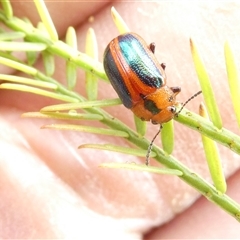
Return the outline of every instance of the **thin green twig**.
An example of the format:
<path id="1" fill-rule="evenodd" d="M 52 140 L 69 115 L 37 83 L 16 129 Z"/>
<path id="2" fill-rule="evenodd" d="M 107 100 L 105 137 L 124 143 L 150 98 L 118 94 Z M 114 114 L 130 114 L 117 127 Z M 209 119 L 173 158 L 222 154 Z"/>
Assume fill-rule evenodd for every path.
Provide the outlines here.
<path id="1" fill-rule="evenodd" d="M 41 43 L 47 46 L 48 53 L 59 56 L 67 60 L 72 62 L 84 70 L 93 74 L 99 78 L 108 81 L 101 63 L 76 50 L 62 41 L 57 40 L 57 36 L 54 32 L 54 26 L 48 25 L 48 19 L 45 24 L 49 34 L 34 27 L 29 23 L 15 17 L 11 17 L 11 13 L 8 9 L 9 14 L 6 15 L 0 11 L 0 20 L 7 26 L 14 31 L 21 32 L 25 35 L 25 40 L 34 43 Z M 220 194 L 212 185 L 208 183 L 201 177 L 190 170 L 179 161 L 172 156 L 168 154 L 158 147 L 154 145 L 152 149 L 156 160 L 167 167 L 174 170 L 179 170 L 182 174 L 180 178 L 196 189 L 211 201 L 218 205 L 230 214 L 240 222 L 240 205 L 224 194 Z M 52 78 L 34 68 L 22 63 L 12 60 L 6 59 L 6 57 L 0 57 L 1 62 L 21 71 L 25 72 L 34 78 L 44 82 L 53 83 L 56 87 L 56 92 L 52 92 L 24 85 L 4 83 L 1 88 L 21 90 L 37 93 L 53 98 L 55 96 L 64 101 L 83 102 L 87 100 L 78 94 L 68 89 Z M 193 129 L 226 146 L 236 153 L 240 154 L 240 137 L 223 128 L 219 131 L 212 123 L 185 109 L 174 119 L 184 124 Z M 102 117 L 100 121 L 112 130 L 102 130 L 112 135 L 115 132 L 119 133 L 119 137 L 123 137 L 141 149 L 147 151 L 149 145 L 149 141 L 115 118 L 99 107 L 90 108 L 83 108 L 87 113 L 94 114 Z M 86 131 L 100 130 L 90 127 L 82 127 L 78 125 L 73 126 L 69 125 L 64 125 L 61 129 L 72 129 Z M 60 116 L 58 117 L 65 117 L 64 114 Z M 51 125 L 54 128 L 58 125 Z M 53 116 L 58 116 L 53 113 Z M 4 5 L 8 8 L 10 6 Z"/>

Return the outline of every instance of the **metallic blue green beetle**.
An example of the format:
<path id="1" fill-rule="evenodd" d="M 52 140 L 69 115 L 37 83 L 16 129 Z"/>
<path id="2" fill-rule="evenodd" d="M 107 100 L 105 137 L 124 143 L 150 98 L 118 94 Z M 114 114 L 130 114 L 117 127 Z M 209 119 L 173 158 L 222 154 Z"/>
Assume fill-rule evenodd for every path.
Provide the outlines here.
<path id="1" fill-rule="evenodd" d="M 176 112 L 176 106 L 178 103 L 175 99 L 177 94 L 181 91 L 180 87 L 170 87 L 166 86 L 165 65 L 159 63 L 154 54 L 155 46 L 152 42 L 149 47 L 140 36 L 134 33 L 127 33 L 114 38 L 105 49 L 103 62 L 105 71 L 113 87 L 122 101 L 124 106 L 132 110 L 136 116 L 146 121 L 150 121 L 154 124 L 161 124 L 167 122 L 173 118 Z"/>

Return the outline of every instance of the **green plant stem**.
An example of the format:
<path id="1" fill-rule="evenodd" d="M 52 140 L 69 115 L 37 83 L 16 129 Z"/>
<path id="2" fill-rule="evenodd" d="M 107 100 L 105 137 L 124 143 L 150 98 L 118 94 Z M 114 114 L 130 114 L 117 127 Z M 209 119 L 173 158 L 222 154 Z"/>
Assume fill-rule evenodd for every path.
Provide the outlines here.
<path id="1" fill-rule="evenodd" d="M 156 160 L 168 168 L 173 169 L 179 170 L 184 173 L 180 178 L 193 187 L 203 195 L 211 201 L 218 205 L 227 212 L 231 215 L 237 220 L 240 221 L 240 205 L 224 194 L 220 194 L 212 185 L 206 182 L 203 178 L 189 170 L 186 166 L 182 165 L 177 159 L 170 155 L 166 156 L 163 150 L 158 147 L 154 145 L 152 149 L 157 155 Z M 145 139 L 139 138 L 138 135 L 126 126 L 123 126 L 122 123 L 115 119 L 113 120 L 105 116 L 105 118 L 102 122 L 109 126 L 113 127 L 120 130 L 123 130 L 122 127 L 128 132 L 129 136 L 128 140 L 143 149 L 147 149 L 149 145 L 149 141 Z"/>
<path id="2" fill-rule="evenodd" d="M 77 51 L 61 41 L 53 41 L 36 28 L 31 28 L 28 24 L 21 20 L 14 17 L 8 20 L 0 11 L 0 18 L 7 26 L 16 31 L 22 32 L 26 34 L 26 39 L 29 41 L 47 44 L 49 52 L 74 62 L 78 66 L 86 71 L 91 72 L 102 79 L 107 79 L 102 66 L 99 62 L 93 60 L 86 55 Z M 170 169 L 180 170 L 183 174 L 180 178 L 193 187 L 211 201 L 218 205 L 234 217 L 239 221 L 240 217 L 240 205 L 224 194 L 222 195 L 211 185 L 198 175 L 192 172 L 171 155 L 165 155 L 164 151 L 154 145 L 152 150 L 157 154 L 156 160 Z M 232 133 L 224 129 L 218 131 L 211 123 L 188 111 L 183 111 L 176 120 L 198 131 L 228 147 L 234 151 L 240 154 L 240 138 Z M 83 110 L 89 113 L 100 114 L 103 118 L 102 123 L 110 127 L 110 128 L 126 132 L 129 136 L 126 140 L 147 151 L 149 145 L 149 141 L 141 137 L 135 132 L 127 126 L 100 108 L 90 108 Z M 75 98 L 79 101 L 85 101 L 85 99 L 77 94 L 68 90 L 58 82 L 51 78 L 46 76 L 40 72 L 36 70 L 34 77 L 41 80 L 54 83 L 58 87 L 57 91 L 68 96 Z"/>
<path id="3" fill-rule="evenodd" d="M 171 155 L 166 156 L 163 150 L 154 145 L 152 150 L 157 154 L 156 160 L 167 167 L 171 169 L 175 169 L 179 170 L 183 172 L 183 176 L 179 177 L 197 190 L 207 198 L 218 205 L 234 217 L 239 221 L 240 215 L 240 205 L 235 202 L 230 198 L 226 195 L 221 195 L 213 186 L 208 183 L 202 178 L 196 174 L 192 172 Z M 189 111 L 183 110 L 182 112 L 176 120 L 196 130 L 200 131 L 210 137 L 227 146 L 231 146 L 231 149 L 236 151 L 236 152 L 240 153 L 240 138 L 236 135 L 224 129 L 221 131 L 216 129 L 210 122 L 205 120 L 201 117 Z M 144 138 L 140 138 L 138 134 L 118 120 L 114 118 L 109 114 L 103 110 L 99 108 L 91 108 L 87 109 L 84 109 L 88 112 L 102 115 L 104 119 L 100 121 L 114 130 L 115 129 L 127 132 L 130 136 L 126 139 L 131 142 L 137 146 L 147 151 L 149 145 L 149 141 Z M 72 97 L 72 92 L 65 89 L 65 94 L 71 93 Z M 74 93 L 75 97 L 81 97 L 76 93 Z M 83 100 L 82 96 L 79 100 L 82 101 Z M 63 90 L 65 88 L 62 86 Z M 204 130 L 208 130 L 205 132 Z M 234 141 L 231 139 L 235 139 Z"/>
<path id="4" fill-rule="evenodd" d="M 102 64 L 97 61 L 95 61 L 90 57 L 78 51 L 65 43 L 61 41 L 55 41 L 51 40 L 48 36 L 44 35 L 41 31 L 35 28 L 31 27 L 25 22 L 15 17 L 8 20 L 0 11 L 0 20 L 4 22 L 8 27 L 16 31 L 22 32 L 26 34 L 25 39 L 29 41 L 40 43 L 44 43 L 48 45 L 48 52 L 52 53 L 61 57 L 67 60 L 73 61 L 75 64 L 84 70 L 92 73 L 102 79 L 108 81 L 102 65 Z"/>
<path id="5" fill-rule="evenodd" d="M 24 32 L 29 40 L 45 43 L 49 45 L 49 51 L 66 59 L 70 59 L 78 66 L 85 70 L 93 73 L 97 76 L 103 79 L 107 79 L 104 71 L 101 64 L 84 54 L 77 51 L 69 46 L 63 42 L 59 41 L 53 42 L 36 29 L 36 31 L 29 30 L 29 25 L 21 20 L 14 17 L 10 19 L 11 20 L 6 19 L 4 15 L 0 13 L 0 19 L 8 26 L 17 31 Z M 213 139 L 228 147 L 234 151 L 240 154 L 240 142 L 239 137 L 226 130 L 217 130 L 216 128 L 210 127 L 210 124 L 202 124 L 204 120 L 202 118 L 200 119 L 193 120 L 193 118 L 188 118 L 184 117 L 184 121 L 180 121 L 183 119 L 180 115 L 176 120 L 185 124 L 196 130 L 198 130 L 207 136 Z M 79 95 L 68 90 L 56 81 L 53 82 L 58 85 L 58 90 L 64 94 L 67 94 L 68 96 L 77 97 L 81 101 L 85 100 L 79 96 Z M 35 77 L 39 77 L 41 80 L 48 81 L 52 82 L 53 79 L 46 77 L 42 74 L 39 71 Z M 194 119 L 197 117 L 195 114 Z"/>
<path id="6" fill-rule="evenodd" d="M 164 165 L 172 169 L 180 170 L 183 174 L 180 178 L 193 187 L 208 199 L 218 205 L 227 212 L 231 215 L 238 221 L 240 221 L 240 205 L 224 194 L 222 194 L 218 191 L 212 185 L 208 183 L 198 175 L 190 170 L 185 167 L 187 166 L 183 166 L 178 160 L 171 156 L 167 157 L 163 155 L 163 152 L 158 150 L 154 145 L 153 150 L 153 151 L 158 154 L 156 158 L 155 159 L 162 163 Z"/>
<path id="7" fill-rule="evenodd" d="M 227 130 L 228 129 L 223 128 L 220 130 L 214 126 L 211 122 L 194 113 L 184 109 L 181 114 L 177 118 L 176 116 L 175 120 L 193 129 L 210 138 L 215 141 L 216 141 L 225 146 L 229 148 L 238 154 L 240 154 L 240 137 L 232 132 Z"/>

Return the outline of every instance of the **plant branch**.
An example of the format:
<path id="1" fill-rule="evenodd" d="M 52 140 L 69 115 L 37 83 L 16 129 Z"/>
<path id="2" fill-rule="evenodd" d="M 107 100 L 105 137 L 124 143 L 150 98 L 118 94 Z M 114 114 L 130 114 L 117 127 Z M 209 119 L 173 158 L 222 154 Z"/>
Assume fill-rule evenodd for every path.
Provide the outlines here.
<path id="1" fill-rule="evenodd" d="M 93 74 L 99 78 L 108 81 L 101 63 L 61 41 L 57 40 L 57 35 L 50 36 L 41 30 L 33 27 L 31 24 L 15 17 L 11 17 L 11 11 L 7 16 L 0 12 L 0 20 L 13 30 L 25 34 L 25 40 L 35 43 L 41 43 L 47 46 L 46 52 L 59 56 L 73 63 L 84 70 Z M 157 155 L 155 158 L 158 162 L 171 169 L 178 170 L 183 174 L 179 177 L 202 194 L 211 201 L 218 205 L 240 222 L 240 205 L 224 194 L 222 194 L 212 185 L 208 183 L 201 177 L 190 170 L 174 157 L 166 154 L 163 150 L 153 144 L 152 152 Z M 2 64 L 10 64 L 10 66 L 26 73 L 34 77 L 38 81 L 42 81 L 54 84 L 56 92 L 51 92 L 35 87 L 31 87 L 25 85 L 6 83 L 0 85 L 0 88 L 11 89 L 31 92 L 52 98 L 56 97 L 61 100 L 75 102 L 76 105 L 70 104 L 70 110 L 81 109 L 81 102 L 85 103 L 87 100 L 79 94 L 68 89 L 54 79 L 46 75 L 33 67 L 31 67 L 26 64 L 17 62 L 14 58 L 7 59 L 8 54 L 0 58 Z M 175 120 L 197 131 L 229 148 L 240 155 L 240 137 L 229 131 L 223 128 L 221 130 L 217 128 L 209 121 L 185 109 L 175 119 Z M 100 105 L 95 106 L 90 104 L 89 108 L 83 108 L 87 113 L 96 114 L 102 117 L 100 121 L 111 129 L 108 133 L 112 135 L 115 130 L 125 133 L 119 135 L 130 142 L 142 149 L 147 151 L 149 145 L 149 141 L 137 133 L 126 125 L 102 109 Z M 92 131 L 91 127 L 87 127 L 84 131 Z M 72 125 L 65 126 L 65 128 L 71 129 Z M 53 116 L 57 117 L 52 110 Z M 10 8 L 7 4 L 5 8 Z M 79 126 L 78 129 L 84 129 Z M 67 110 L 65 107 L 63 111 Z"/>

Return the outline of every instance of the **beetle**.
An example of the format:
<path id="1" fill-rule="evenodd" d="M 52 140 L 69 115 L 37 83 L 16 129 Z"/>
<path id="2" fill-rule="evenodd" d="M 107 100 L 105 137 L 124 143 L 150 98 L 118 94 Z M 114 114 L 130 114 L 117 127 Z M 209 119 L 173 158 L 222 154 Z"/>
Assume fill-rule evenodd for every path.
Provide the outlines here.
<path id="1" fill-rule="evenodd" d="M 129 32 L 118 36 L 111 41 L 107 46 L 104 52 L 103 63 L 106 74 L 125 107 L 131 109 L 136 116 L 145 121 L 150 121 L 154 124 L 160 124 L 160 129 L 154 137 L 149 145 L 146 157 L 146 165 L 149 165 L 149 157 L 153 143 L 159 133 L 161 132 L 162 124 L 168 122 L 181 112 L 184 106 L 192 99 L 201 93 L 201 91 L 198 92 L 191 97 L 182 105 L 181 109 L 177 113 L 177 105 L 180 103 L 176 101 L 176 97 L 181 91 L 181 87 L 168 87 L 166 84 L 165 63 L 160 64 L 154 54 L 155 50 L 155 45 L 153 42 L 148 46 L 144 40 L 140 36 L 133 32 Z"/>
<path id="2" fill-rule="evenodd" d="M 145 121 L 150 121 L 154 124 L 160 124 L 160 125 L 169 121 L 175 116 L 178 103 L 176 100 L 176 95 L 181 92 L 181 87 L 168 87 L 166 83 L 165 64 L 160 64 L 154 54 L 155 50 L 155 45 L 153 42 L 148 46 L 144 40 L 140 36 L 135 33 L 130 32 L 121 35 L 113 39 L 107 46 L 104 53 L 103 62 L 105 71 L 113 87 L 126 108 L 130 108 L 136 116 Z"/>

